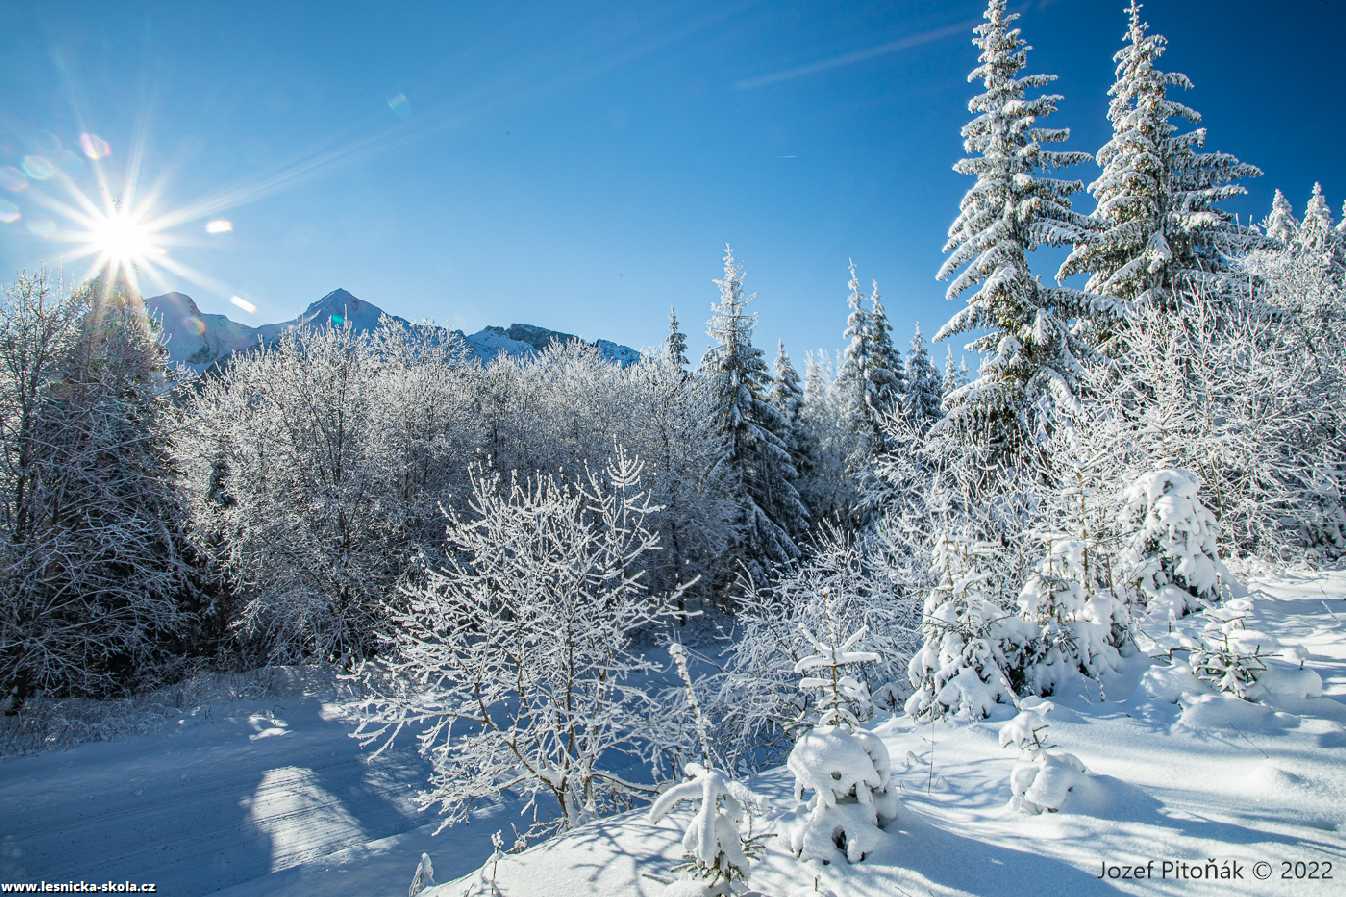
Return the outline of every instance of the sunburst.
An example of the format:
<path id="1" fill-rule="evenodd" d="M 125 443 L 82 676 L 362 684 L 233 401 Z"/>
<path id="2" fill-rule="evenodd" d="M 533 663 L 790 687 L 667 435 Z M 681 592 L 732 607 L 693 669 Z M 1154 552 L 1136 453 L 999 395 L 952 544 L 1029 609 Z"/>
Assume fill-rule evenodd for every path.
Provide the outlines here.
<path id="1" fill-rule="evenodd" d="M 159 233 L 152 222 L 119 208 L 114 204 L 112 208 L 93 217 L 88 223 L 88 228 L 81 236 L 85 238 L 87 253 L 97 256 L 93 266 L 101 273 L 134 278 L 140 270 L 147 268 L 156 257 L 162 256 L 167 252 L 159 241 Z"/>
<path id="2" fill-rule="evenodd" d="M 144 196 L 137 196 L 134 162 L 122 183 L 119 195 L 115 195 L 102 168 L 97 166 L 97 191 L 92 197 L 68 176 L 58 180 L 59 194 L 48 191 L 33 197 L 62 222 L 48 238 L 67 247 L 53 261 L 62 266 L 87 263 L 81 279 L 96 279 L 107 285 L 125 283 L 143 295 L 142 284 L 165 290 L 184 280 L 226 294 L 229 288 L 192 269 L 172 254 L 172 249 L 192 244 L 184 232 L 191 219 L 185 219 L 180 210 L 159 208 L 157 189 Z"/>

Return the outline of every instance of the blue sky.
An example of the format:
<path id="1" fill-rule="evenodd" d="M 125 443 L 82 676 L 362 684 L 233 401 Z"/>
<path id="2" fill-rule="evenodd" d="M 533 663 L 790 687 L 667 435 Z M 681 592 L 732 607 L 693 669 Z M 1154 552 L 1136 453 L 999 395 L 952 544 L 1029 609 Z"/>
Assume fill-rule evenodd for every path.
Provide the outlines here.
<path id="1" fill-rule="evenodd" d="M 25 156 L 42 155 L 91 191 L 94 165 L 80 154 L 79 133 L 96 133 L 111 150 L 99 164 L 115 183 L 139 145 L 143 183 L 162 182 L 157 209 L 210 212 L 172 229 L 174 258 L 204 275 L 205 284 L 170 275 L 167 285 L 195 296 L 203 309 L 254 322 L 283 320 L 337 286 L 402 315 L 475 330 L 488 323 L 530 322 L 641 347 L 661 340 L 667 307 L 676 305 L 697 355 L 725 240 L 733 243 L 759 299 L 758 345 L 835 349 L 842 343 L 848 256 L 879 283 L 903 343 L 916 319 L 930 335 L 953 311 L 934 278 L 945 230 L 968 183 L 949 169 L 958 156 L 975 54 L 968 31 L 984 7 L 976 2 L 510 4 L 396 3 L 47 3 L 8 6 L 0 41 L 0 166 L 22 167 Z M 1346 190 L 1345 127 L 1338 80 L 1346 10 L 1323 0 L 1152 0 L 1144 10 L 1154 30 L 1170 37 L 1167 68 L 1190 74 L 1197 87 L 1186 99 L 1205 116 L 1211 143 L 1265 170 L 1235 210 L 1261 218 L 1277 185 L 1301 208 L 1317 178 L 1338 215 Z M 1125 22 L 1121 0 L 1038 0 L 1020 4 L 1032 71 L 1056 72 L 1065 101 L 1054 123 L 1073 128 L 1072 148 L 1094 150 L 1106 137 L 1106 91 Z M 0 280 L 53 256 L 54 245 L 31 231 L 53 216 L 37 199 L 59 192 L 59 178 L 17 184 L 1 177 L 0 223 Z M 207 236 L 204 223 L 228 218 L 233 232 Z M 235 294 L 258 306 L 252 317 L 227 303 Z"/>

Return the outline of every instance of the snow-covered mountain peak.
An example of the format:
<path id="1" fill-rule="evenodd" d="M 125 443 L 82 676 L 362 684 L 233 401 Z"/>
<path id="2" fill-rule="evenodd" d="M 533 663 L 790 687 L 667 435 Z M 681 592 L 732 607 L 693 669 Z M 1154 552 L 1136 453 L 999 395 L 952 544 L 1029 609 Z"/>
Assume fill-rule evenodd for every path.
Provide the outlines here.
<path id="1" fill-rule="evenodd" d="M 288 321 L 254 326 L 233 321 L 224 315 L 202 313 L 191 296 L 176 291 L 145 299 L 147 311 L 161 322 L 171 360 L 202 370 L 222 361 L 232 354 L 272 342 L 289 329 L 302 326 L 349 325 L 357 332 L 372 331 L 386 312 L 375 304 L 359 298 L 343 288 L 338 288 L 309 304 L 301 315 Z M 507 328 L 490 325 L 471 335 L 460 334 L 476 357 L 487 363 L 501 353 L 515 357 L 531 355 L 555 343 L 581 339 L 575 335 L 535 325 L 514 323 Z M 592 342 L 604 358 L 625 365 L 640 359 L 640 352 L 607 340 Z M 410 322 L 395 315 L 389 316 L 401 326 L 410 327 Z"/>

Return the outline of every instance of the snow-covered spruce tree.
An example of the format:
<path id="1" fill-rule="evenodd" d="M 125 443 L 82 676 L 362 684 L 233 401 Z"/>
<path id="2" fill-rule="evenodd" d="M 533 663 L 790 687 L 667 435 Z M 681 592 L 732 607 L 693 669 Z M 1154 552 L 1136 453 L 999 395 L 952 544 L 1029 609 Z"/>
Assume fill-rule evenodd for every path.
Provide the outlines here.
<path id="1" fill-rule="evenodd" d="M 989 585 L 990 575 L 978 569 L 979 561 L 994 554 L 997 546 L 972 542 L 957 531 L 942 531 L 934 549 L 933 565 L 938 581 L 926 598 L 922 618 L 923 647 L 911 658 L 907 674 L 914 689 L 903 710 L 914 720 L 947 718 L 984 719 L 996 704 L 1015 705 L 1015 700 L 1006 671 L 1008 665 L 1002 643 L 1021 641 L 1005 630 L 1018 622 L 999 602 Z"/>
<path id="2" fill-rule="evenodd" d="M 939 280 L 952 279 L 946 298 L 953 300 L 974 289 L 966 304 L 936 335 L 937 341 L 962 333 L 986 331 L 968 346 L 985 354 L 977 379 L 947 397 L 946 417 L 936 426 L 964 440 L 973 440 L 993 448 L 996 454 L 1014 456 L 1039 441 L 1057 407 L 1074 403 L 1080 359 L 1089 349 L 1079 344 L 1073 329 L 1079 321 L 1104 318 L 1115 304 L 1070 288 L 1045 286 L 1030 272 L 1027 255 L 1036 248 L 1085 242 L 1089 227 L 1087 219 L 1070 208 L 1069 196 L 1083 186 L 1079 182 L 1046 176 L 1045 171 L 1088 161 L 1089 153 L 1048 150 L 1045 146 L 1067 140 L 1069 130 L 1040 125 L 1062 98 L 1051 94 L 1029 99 L 1026 92 L 1053 82 L 1055 75 L 1023 75 L 1028 49 L 1004 0 L 991 0 L 972 41 L 982 52 L 968 80 L 981 80 L 985 90 L 968 103 L 975 116 L 962 130 L 967 156 L 953 170 L 977 179 L 964 197 L 945 246 L 948 257 L 938 273 Z"/>
<path id="3" fill-rule="evenodd" d="M 1151 619 L 1162 622 L 1172 620 L 1220 600 L 1234 583 L 1220 556 L 1217 545 L 1218 522 L 1200 499 L 1200 479 L 1191 471 L 1167 469 L 1151 472 L 1138 478 L 1126 488 L 1123 527 L 1131 535 L 1121 554 L 1119 576 L 1136 588 Z"/>
<path id="4" fill-rule="evenodd" d="M 751 578 L 761 578 L 770 568 L 799 557 L 799 549 L 790 533 L 800 531 L 808 515 L 794 484 L 797 474 L 782 436 L 783 418 L 768 399 L 769 377 L 761 351 L 751 344 L 755 318 L 746 308 L 753 298 L 743 294 L 743 275 L 729 246 L 725 247 L 723 276 L 715 281 L 720 289 L 720 300 L 714 307 L 706 330 L 713 343 L 702 359 L 700 375 L 707 380 L 713 397 L 712 419 L 723 441 L 724 455 L 715 463 L 740 507 L 735 523 L 736 539 L 734 554 L 742 560 Z"/>
<path id="5" fill-rule="evenodd" d="M 946 359 L 941 378 L 941 415 L 948 404 L 948 400 L 951 394 L 955 392 L 970 381 L 964 360 L 961 368 L 955 363 L 951 346 L 946 349 Z"/>
<path id="6" fill-rule="evenodd" d="M 1018 694 L 1053 695 L 1079 672 L 1095 679 L 1120 667 L 1119 628 L 1123 639 L 1129 624 L 1129 610 L 1125 601 L 1115 596 L 1106 583 L 1102 565 L 1097 558 L 1090 558 L 1090 544 L 1084 540 L 1063 536 L 1050 538 L 1046 555 L 1025 585 L 1019 597 L 1021 618 L 1028 628 L 1023 651 L 1011 675 L 1019 681 Z"/>
<path id="7" fill-rule="evenodd" d="M 185 512 L 176 490 L 165 358 L 138 294 L 123 282 L 104 276 L 63 297 L 46 274 L 20 275 L 0 304 L 0 684 L 0 707 L 13 714 L 37 691 L 63 695 L 102 696 L 151 683 L 175 640 L 187 634 L 188 611 L 181 600 L 189 585 Z"/>
<path id="8" fill-rule="evenodd" d="M 619 806 L 628 794 L 653 794 L 654 789 L 626 781 L 610 768 L 621 756 L 651 756 L 649 720 L 659 707 L 635 679 L 656 667 L 633 649 L 633 636 L 667 613 L 647 592 L 639 572 L 641 558 L 660 547 L 647 522 L 654 509 L 639 488 L 641 464 L 619 451 L 607 470 L 572 485 L 547 474 L 506 480 L 478 469 L 474 477 L 470 516 L 450 510 L 441 560 L 387 608 L 387 623 L 378 628 L 383 652 L 359 671 L 372 696 L 363 702 L 357 736 L 365 746 L 387 747 L 405 726 L 416 728 L 419 748 L 433 769 L 423 807 L 439 806 L 444 827 L 464 821 L 478 803 L 511 792 L 524 798 L 534 833 L 573 826 Z"/>
<path id="9" fill-rule="evenodd" d="M 1324 197 L 1321 183 L 1315 181 L 1311 195 L 1305 209 L 1303 220 L 1296 234 L 1297 247 L 1303 252 L 1317 254 L 1329 258 L 1333 256 L 1334 238 L 1331 212 Z"/>
<path id="10" fill-rule="evenodd" d="M 1118 298 L 1127 303 L 1153 302 L 1170 309 L 1182 304 L 1196 288 L 1225 304 L 1249 300 L 1249 281 L 1233 261 L 1257 246 L 1260 238 L 1254 228 L 1240 225 L 1220 203 L 1246 192 L 1237 180 L 1260 175 L 1260 171 L 1227 153 L 1202 151 L 1207 138 L 1204 127 L 1180 134 L 1175 120 L 1199 124 L 1200 114 L 1169 96 L 1170 88 L 1192 89 L 1188 76 L 1160 71 L 1156 66 L 1166 49 L 1166 38 L 1150 33 L 1140 17 L 1140 5 L 1132 0 L 1124 46 L 1115 54 L 1116 72 L 1108 114 L 1113 134 L 1096 155 L 1103 172 L 1088 188 L 1096 203 L 1093 234 L 1082 234 L 1057 276 L 1088 273 L 1087 291 Z"/>
<path id="11" fill-rule="evenodd" d="M 751 588 L 736 611 L 732 645 L 715 684 L 714 715 L 720 721 L 734 765 L 761 769 L 780 764 L 798 732 L 819 715 L 815 693 L 799 689 L 793 671 L 795 664 L 815 650 L 804 632 L 828 631 L 851 632 L 863 628 L 870 633 L 866 644 L 879 659 L 857 671 L 881 712 L 894 708 L 905 692 L 902 683 L 908 661 L 915 650 L 920 608 L 909 570 L 877 538 L 824 524 L 805 562 L 778 572 L 767 584 Z M 817 599 L 824 592 L 829 596 L 826 603 Z"/>
<path id="12" fill-rule="evenodd" d="M 668 326 L 668 332 L 663 348 L 666 359 L 681 370 L 685 370 L 689 364 L 687 356 L 687 336 L 681 331 L 676 313 L 676 309 L 670 308 Z"/>
<path id="13" fill-rule="evenodd" d="M 855 668 L 879 660 L 875 653 L 860 649 L 866 635 L 863 628 L 843 637 L 835 632 L 803 632 L 814 650 L 794 664 L 800 690 L 819 694 L 815 701 L 820 713 L 817 724 L 800 735 L 789 755 L 787 767 L 795 778 L 797 801 L 812 791 L 807 814 L 789 832 L 790 849 L 798 856 L 830 864 L 839 850 L 852 863 L 860 862 L 882 842 L 882 827 L 897 817 L 898 808 L 895 788 L 891 782 L 891 760 L 881 739 L 860 727 L 859 718 L 868 713 L 869 691 L 852 673 Z M 830 599 L 825 593 L 818 598 L 825 603 Z"/>
<path id="14" fill-rule="evenodd" d="M 746 879 L 751 856 L 760 848 L 761 836 L 753 836 L 751 829 L 751 796 L 744 787 L 715 767 L 712 761 L 707 721 L 702 712 L 687 665 L 685 650 L 680 644 L 673 644 L 669 649 L 683 686 L 701 747 L 702 762 L 685 764 L 685 781 L 666 790 L 651 804 L 649 820 L 656 823 L 666 817 L 679 802 L 698 801 L 699 805 L 684 833 L 682 841 L 687 860 L 679 870 L 683 876 L 663 890 L 664 897 L 730 897 Z M 747 832 L 739 829 L 746 824 Z"/>
<path id="15" fill-rule="evenodd" d="M 843 421 L 854 434 L 858 446 L 857 457 L 851 461 L 852 468 L 862 465 L 873 448 L 871 437 L 873 430 L 869 405 L 869 374 L 872 363 L 872 331 L 869 312 L 864 307 L 864 297 L 853 260 L 848 262 L 848 320 L 842 337 L 846 341 L 834 386 Z"/>
<path id="16" fill-rule="evenodd" d="M 924 434 L 942 415 L 942 379 L 931 361 L 918 322 L 911 343 L 911 349 L 906 362 L 906 389 L 902 405 L 903 414 L 917 433 Z"/>
<path id="17" fill-rule="evenodd" d="M 1294 215 L 1292 207 L 1279 188 L 1274 193 L 1271 211 L 1265 221 L 1263 227 L 1264 233 L 1281 247 L 1288 247 L 1293 245 L 1296 241 L 1299 225 Z"/>
<path id="18" fill-rule="evenodd" d="M 784 438 L 797 474 L 797 486 L 812 475 L 817 465 L 816 455 L 811 432 L 804 419 L 804 395 L 799 376 L 781 340 L 778 347 L 770 396 L 770 400 L 781 418 Z M 808 507 L 801 490 L 801 501 Z"/>
<path id="19" fill-rule="evenodd" d="M 883 418 L 901 409 L 907 388 L 907 381 L 900 354 L 893 344 L 890 324 L 880 296 L 877 279 L 872 284 L 869 320 L 869 355 L 867 397 L 869 420 L 874 429 L 873 439 L 876 446 L 881 445 L 883 434 L 880 422 Z"/>
<path id="20" fill-rule="evenodd" d="M 854 432 L 846 426 L 839 394 L 828 359 L 820 353 L 809 353 L 806 358 L 804 398 L 801 418 L 807 441 L 813 453 L 812 466 L 802 472 L 798 482 L 801 498 L 809 510 L 812 521 L 850 521 L 858 496 L 855 480 L 848 471 L 847 462 L 854 452 Z"/>

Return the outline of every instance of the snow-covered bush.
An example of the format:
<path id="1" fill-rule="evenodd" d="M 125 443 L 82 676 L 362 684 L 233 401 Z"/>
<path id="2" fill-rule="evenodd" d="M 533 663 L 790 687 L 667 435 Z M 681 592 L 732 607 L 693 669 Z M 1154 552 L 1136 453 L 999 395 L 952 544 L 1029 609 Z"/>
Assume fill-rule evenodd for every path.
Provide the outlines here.
<path id="1" fill-rule="evenodd" d="M 465 820 L 476 802 L 510 790 L 523 796 L 537 830 L 569 827 L 622 804 L 631 794 L 653 794 L 655 789 L 627 781 L 610 769 L 621 755 L 649 759 L 655 748 L 649 721 L 658 715 L 659 704 L 634 678 L 656 667 L 634 650 L 633 637 L 668 612 L 648 594 L 639 571 L 642 558 L 659 546 L 646 521 L 654 511 L 639 488 L 641 464 L 619 450 L 608 469 L 574 485 L 544 474 L 528 481 L 479 473 L 475 475 L 471 517 L 449 510 L 443 556 L 387 610 L 388 623 L 379 630 L 385 654 L 363 668 L 361 678 L 374 696 L 364 702 L 358 736 L 364 745 L 388 745 L 405 726 L 419 727 L 418 746 L 433 768 L 424 806 L 438 805 L 448 826 Z"/>
<path id="2" fill-rule="evenodd" d="M 1051 749 L 1046 740 L 1048 725 L 1045 718 L 1054 705 L 1044 702 L 1025 702 L 1025 708 L 1000 731 L 999 742 L 1002 747 L 1011 747 L 1020 751 L 1020 759 L 1011 772 L 1011 807 L 1026 814 L 1034 815 L 1044 812 L 1058 812 L 1065 807 L 1070 796 L 1087 774 L 1086 767 L 1072 754 Z"/>
<path id="3" fill-rule="evenodd" d="M 722 436 L 713 426 L 711 390 L 703 379 L 694 377 L 661 357 L 648 357 L 616 372 L 630 411 L 607 420 L 608 432 L 620 432 L 623 446 L 646 464 L 646 481 L 652 501 L 664 509 L 651 521 L 664 549 L 647 559 L 651 592 L 705 599 L 726 561 L 726 548 L 733 535 L 731 524 L 736 508 L 722 471 L 715 463 L 723 454 Z M 592 463 L 611 448 L 611 436 L 587 450 Z M 571 413 L 583 413 L 583 409 L 572 408 Z"/>
<path id="4" fill-rule="evenodd" d="M 1172 620 L 1221 599 L 1233 580 L 1217 551 L 1217 520 L 1200 499 L 1200 479 L 1191 471 L 1166 469 L 1141 475 L 1126 490 L 1122 526 L 1131 535 L 1121 554 L 1121 576 L 1136 587 L 1152 619 Z"/>
<path id="5" fill-rule="evenodd" d="M 819 723 L 799 736 L 786 763 L 796 782 L 796 800 L 812 792 L 808 812 L 789 832 L 789 846 L 796 855 L 829 863 L 838 849 L 854 864 L 879 845 L 883 836 L 881 826 L 896 818 L 898 809 L 888 750 L 878 737 L 858 726 L 855 710 L 867 701 L 867 692 L 848 668 L 876 661 L 875 653 L 856 649 L 865 636 L 863 628 L 844 638 L 834 631 L 821 637 L 808 633 L 816 651 L 797 662 L 795 672 L 802 675 L 800 689 L 823 691 Z"/>
<path id="6" fill-rule="evenodd" d="M 808 561 L 779 572 L 767 584 L 751 584 L 735 615 L 724 674 L 716 678 L 712 714 L 719 720 L 733 761 L 757 768 L 779 764 L 798 731 L 818 715 L 815 692 L 798 689 L 793 671 L 796 663 L 816 650 L 806 633 L 817 631 L 851 632 L 864 627 L 869 634 L 865 644 L 878 658 L 853 673 L 868 690 L 879 710 L 893 710 L 905 694 L 904 673 L 916 645 L 919 608 L 901 562 L 877 536 L 851 534 L 829 525 L 821 530 Z M 871 718 L 865 708 L 856 708 L 861 723 Z"/>
<path id="7" fill-rule="evenodd" d="M 1024 692 L 1039 695 L 1054 694 L 1064 682 L 1079 672 L 1094 678 L 1117 670 L 1121 660 L 1117 633 L 1126 634 L 1130 626 L 1128 605 L 1102 584 L 1098 561 L 1090 558 L 1086 541 L 1058 537 L 1050 542 L 1046 556 L 1024 586 L 1019 598 L 1021 615 L 1028 629 L 1025 647 L 1017 670 Z"/>
<path id="8" fill-rule="evenodd" d="M 1019 623 L 999 602 L 988 586 L 989 573 L 978 569 L 978 561 L 998 551 L 995 545 L 959 543 L 950 533 L 938 543 L 934 561 L 941 578 L 926 598 L 921 627 L 925 644 L 911 659 L 907 673 L 915 691 L 906 701 L 904 711 L 915 720 L 946 717 L 984 719 L 996 704 L 1015 705 L 1015 699 L 1006 672 L 1007 665 L 1003 645 L 1007 627 Z"/>

